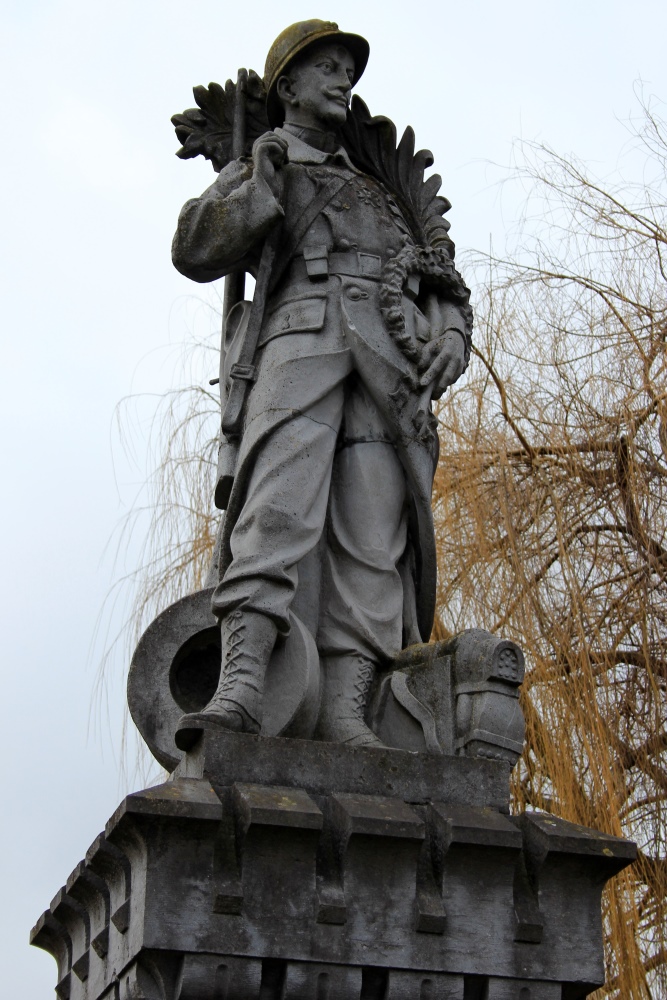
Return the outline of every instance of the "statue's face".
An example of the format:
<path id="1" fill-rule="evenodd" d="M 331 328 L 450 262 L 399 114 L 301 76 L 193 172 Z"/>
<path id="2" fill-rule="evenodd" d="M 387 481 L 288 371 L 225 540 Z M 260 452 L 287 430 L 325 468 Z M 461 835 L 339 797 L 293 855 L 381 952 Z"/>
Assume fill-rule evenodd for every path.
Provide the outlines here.
<path id="1" fill-rule="evenodd" d="M 288 74 L 280 78 L 278 85 L 278 95 L 284 107 L 286 120 L 300 125 L 323 129 L 329 129 L 343 124 L 346 118 L 354 75 L 354 61 L 347 49 L 334 43 L 324 43 L 307 52 L 290 67 Z"/>

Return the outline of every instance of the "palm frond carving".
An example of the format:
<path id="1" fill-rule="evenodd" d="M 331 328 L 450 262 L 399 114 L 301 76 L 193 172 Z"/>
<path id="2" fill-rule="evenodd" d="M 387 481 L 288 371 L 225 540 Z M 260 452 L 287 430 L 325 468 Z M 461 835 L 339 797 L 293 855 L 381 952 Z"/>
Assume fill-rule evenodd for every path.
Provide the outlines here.
<path id="1" fill-rule="evenodd" d="M 355 166 L 374 177 L 390 190 L 398 202 L 417 244 L 445 247 L 453 257 L 453 245 L 448 234 L 449 222 L 442 217 L 452 206 L 446 198 L 438 195 L 442 181 L 437 173 L 424 181 L 425 170 L 433 165 L 433 154 L 428 150 L 415 150 L 414 130 L 408 126 L 398 144 L 396 128 L 391 120 L 383 116 L 372 116 L 364 101 L 355 95 L 352 100 L 350 112 L 341 133 L 342 143 Z"/>
<path id="2" fill-rule="evenodd" d="M 212 82 L 209 87 L 195 86 L 192 93 L 198 106 L 171 117 L 178 139 L 182 145 L 175 155 L 185 160 L 200 155 L 211 161 L 214 168 L 218 173 L 233 157 L 232 149 L 234 130 L 234 119 L 237 106 L 237 84 L 228 79 L 223 89 L 220 84 Z M 244 132 L 245 142 L 244 155 L 248 155 L 256 138 L 271 129 L 266 114 L 266 94 L 262 80 L 255 71 L 249 69 L 243 79 L 245 122 Z"/>

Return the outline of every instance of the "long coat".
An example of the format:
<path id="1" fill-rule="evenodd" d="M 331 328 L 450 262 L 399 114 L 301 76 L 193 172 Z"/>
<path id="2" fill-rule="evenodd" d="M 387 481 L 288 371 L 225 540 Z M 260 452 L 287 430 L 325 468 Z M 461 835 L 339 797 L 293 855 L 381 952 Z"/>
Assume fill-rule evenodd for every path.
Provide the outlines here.
<path id="1" fill-rule="evenodd" d="M 412 422 L 419 395 L 417 367 L 391 336 L 382 317 L 380 298 L 382 268 L 413 238 L 395 201 L 380 183 L 355 169 L 342 149 L 333 154 L 322 153 L 281 128 L 275 132 L 288 143 L 288 163 L 280 170 L 283 192 L 279 199 L 246 159 L 231 162 L 202 196 L 185 203 L 173 244 L 173 260 L 179 271 L 194 280 L 207 283 L 241 267 L 256 275 L 264 241 L 281 224 L 284 247 L 318 192 L 336 175 L 346 183 L 321 211 L 280 268 L 283 275 L 270 294 L 259 339 L 258 362 L 260 375 L 247 400 L 236 474 L 225 518 L 220 567 L 221 577 L 230 561 L 229 538 L 244 501 L 255 454 L 275 429 L 297 414 L 308 410 L 354 371 L 360 377 L 381 414 L 404 469 L 410 500 L 409 542 L 404 559 L 404 633 L 408 642 L 429 640 L 435 610 L 436 558 L 431 502 L 432 483 L 437 459 L 437 438 L 430 420 L 419 433 Z M 407 326 L 417 344 L 430 338 L 429 322 L 410 296 L 404 295 L 402 304 Z M 261 377 L 261 367 L 270 343 L 272 363 L 270 386 Z M 245 329 L 242 317 L 234 341 L 226 346 L 232 360 Z"/>

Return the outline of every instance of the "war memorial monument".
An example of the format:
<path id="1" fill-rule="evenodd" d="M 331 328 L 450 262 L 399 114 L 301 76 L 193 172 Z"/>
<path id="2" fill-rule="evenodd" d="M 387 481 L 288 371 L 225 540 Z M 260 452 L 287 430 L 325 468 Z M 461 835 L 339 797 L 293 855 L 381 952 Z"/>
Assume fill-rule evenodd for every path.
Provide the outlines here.
<path id="1" fill-rule="evenodd" d="M 218 173 L 212 185 L 181 211 L 173 246 L 174 265 L 195 282 L 226 281 L 220 362 L 221 434 L 215 503 L 224 513 L 206 587 L 168 607 L 146 630 L 133 656 L 128 685 L 129 712 L 153 755 L 170 774 L 164 783 L 127 796 L 36 924 L 30 940 L 56 957 L 59 1000 L 581 1000 L 604 981 L 600 898 L 605 882 L 634 859 L 634 844 L 540 813 L 510 814 L 509 776 L 523 749 L 524 725 L 518 698 L 525 662 L 517 644 L 475 628 L 441 642 L 429 642 L 435 613 L 436 559 L 430 492 L 438 457 L 437 423 L 430 404 L 463 374 L 470 358 L 473 318 L 467 287 L 456 268 L 439 176 L 423 176 L 433 161 L 408 128 L 397 144 L 395 127 L 350 94 L 368 63 L 369 43 L 329 22 L 312 20 L 287 27 L 270 48 L 263 77 L 241 69 L 235 83 L 194 88 L 198 107 L 173 117 L 183 159 L 203 154 Z M 245 299 L 246 273 L 256 278 L 252 302 Z"/>

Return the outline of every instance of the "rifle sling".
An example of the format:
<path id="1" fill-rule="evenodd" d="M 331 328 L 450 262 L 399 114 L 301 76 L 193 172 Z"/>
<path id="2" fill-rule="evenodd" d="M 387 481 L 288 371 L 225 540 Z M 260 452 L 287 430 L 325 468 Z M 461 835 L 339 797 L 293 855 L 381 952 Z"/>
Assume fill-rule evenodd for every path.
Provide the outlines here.
<path id="1" fill-rule="evenodd" d="M 290 233 L 286 237 L 279 249 L 279 258 L 271 276 L 270 290 L 273 291 L 284 274 L 298 247 L 312 225 L 322 211 L 352 179 L 336 175 L 325 184 L 306 207 Z"/>
<path id="2" fill-rule="evenodd" d="M 320 213 L 351 179 L 337 175 L 325 184 L 307 206 L 294 227 L 280 245 L 279 241 L 283 231 L 282 226 L 277 227 L 266 240 L 262 253 L 246 333 L 240 349 L 237 362 L 239 375 L 232 374 L 231 383 L 222 420 L 222 430 L 229 437 L 239 433 L 243 405 L 249 380 L 248 370 L 253 364 L 268 297 L 271 291 L 277 286 L 300 243 Z"/>

